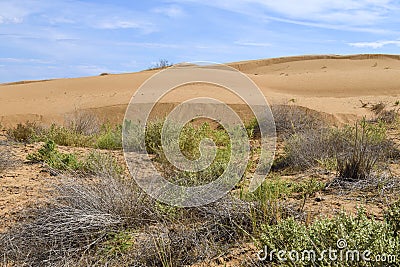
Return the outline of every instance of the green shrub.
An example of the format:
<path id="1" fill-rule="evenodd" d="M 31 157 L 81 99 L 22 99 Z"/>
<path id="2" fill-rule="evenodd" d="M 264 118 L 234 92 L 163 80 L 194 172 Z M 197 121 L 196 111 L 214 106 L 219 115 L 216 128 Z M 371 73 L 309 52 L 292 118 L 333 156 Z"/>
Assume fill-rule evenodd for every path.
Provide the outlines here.
<path id="1" fill-rule="evenodd" d="M 388 224 L 394 232 L 396 236 L 400 238 L 400 200 L 398 200 L 398 201 L 389 206 L 388 212 L 387 210 L 385 214 L 385 219 Z"/>
<path id="2" fill-rule="evenodd" d="M 124 140 L 123 141 L 124 149 L 127 151 L 143 151 L 145 148 L 145 144 L 142 144 L 142 140 L 144 135 L 141 125 L 133 123 L 126 119 L 123 125 L 123 136 Z"/>
<path id="3" fill-rule="evenodd" d="M 93 142 L 93 136 L 89 136 L 81 133 L 76 132 L 72 129 L 60 126 L 53 124 L 47 129 L 43 130 L 42 134 L 36 137 L 36 141 L 41 141 L 46 142 L 50 140 L 54 141 L 56 144 L 64 146 L 87 147 L 92 146 Z"/>
<path id="4" fill-rule="evenodd" d="M 161 137 L 163 125 L 163 121 L 159 121 L 151 122 L 147 123 L 145 133 L 145 139 L 146 149 L 148 153 L 152 154 L 156 154 L 160 150 L 162 146 L 161 141 Z"/>
<path id="5" fill-rule="evenodd" d="M 36 153 L 28 154 L 27 159 L 34 162 L 44 162 L 52 168 L 60 170 L 77 170 L 82 168 L 82 163 L 78 161 L 75 155 L 67 153 L 62 153 L 57 150 L 56 145 L 54 141 L 47 141 Z"/>
<path id="6" fill-rule="evenodd" d="M 260 224 L 267 223 L 276 223 L 285 218 L 292 216 L 302 217 L 302 209 L 297 208 L 298 213 L 293 212 L 285 202 L 287 198 L 293 197 L 306 199 L 324 188 L 325 184 L 312 179 L 299 182 L 288 181 L 280 178 L 277 179 L 267 180 L 253 192 L 244 194 L 242 192 L 240 197 L 255 204 L 251 212 L 254 229 L 258 228 Z"/>
<path id="7" fill-rule="evenodd" d="M 333 262 L 328 258 L 328 252 L 326 252 L 325 257 L 320 257 L 323 250 L 336 249 L 339 256 L 340 251 L 338 244 L 339 240 L 346 242 L 346 246 L 342 247 L 345 256 L 347 251 L 358 250 L 360 254 L 367 250 L 371 251 L 371 257 L 382 255 L 393 255 L 398 257 L 400 250 L 400 239 L 394 235 L 394 232 L 388 224 L 379 222 L 372 219 L 368 219 L 364 210 L 359 209 L 357 215 L 353 216 L 343 213 L 331 219 L 320 219 L 308 226 L 298 222 L 291 218 L 284 220 L 277 224 L 273 225 L 263 225 L 259 241 L 265 247 L 268 252 L 283 250 L 287 252 L 296 251 L 301 256 L 292 263 L 286 253 L 287 261 L 279 262 L 280 266 L 332 266 L 332 264 L 338 264 L 340 266 L 376 266 L 377 262 L 355 261 L 349 262 L 352 258 L 338 257 L 337 261 Z M 313 250 L 316 254 L 315 261 L 311 261 L 307 256 L 302 259 L 301 252 Z M 277 256 L 275 253 L 273 261 L 277 262 Z M 271 260 L 268 256 L 266 260 Z"/>
<path id="8" fill-rule="evenodd" d="M 96 151 L 91 151 L 83 163 L 83 168 L 87 173 L 99 176 L 108 176 L 112 177 L 117 176 L 121 176 L 124 174 L 124 170 L 123 166 L 119 164 L 112 154 L 107 153 L 107 154 Z"/>
<path id="9" fill-rule="evenodd" d="M 99 254 L 106 258 L 115 257 L 121 256 L 132 248 L 134 244 L 134 235 L 128 231 L 120 231 L 122 232 L 111 233 L 110 232 L 106 238 L 106 241 L 99 245 Z"/>
<path id="10" fill-rule="evenodd" d="M 94 146 L 95 148 L 104 149 L 109 149 L 113 150 L 122 149 L 122 125 L 118 125 L 114 127 L 113 127 L 109 125 L 104 125 L 99 135 L 97 137 L 96 135 L 96 140 Z"/>
<path id="11" fill-rule="evenodd" d="M 150 142 L 145 144 L 152 149 L 150 150 L 155 152 L 157 156 L 155 160 L 161 164 L 161 170 L 166 178 L 172 182 L 181 185 L 191 186 L 204 184 L 212 181 L 221 176 L 224 172 L 230 160 L 231 148 L 229 137 L 225 130 L 217 129 L 212 129 L 207 122 L 197 127 L 190 124 L 185 125 L 180 132 L 179 141 L 179 147 L 184 157 L 185 157 L 189 160 L 198 160 L 201 154 L 199 148 L 202 140 L 206 138 L 211 139 L 217 147 L 215 158 L 211 164 L 204 170 L 195 172 L 180 170 L 171 164 L 164 152 L 161 142 L 156 139 L 161 133 L 162 125 L 158 124 L 152 126 L 146 134 L 146 138 Z M 168 148 L 169 145 L 173 143 L 173 140 L 168 140 L 168 135 L 167 133 L 166 143 L 164 148 Z M 176 131 L 175 125 L 171 125 L 171 128 L 167 128 L 167 130 Z"/>

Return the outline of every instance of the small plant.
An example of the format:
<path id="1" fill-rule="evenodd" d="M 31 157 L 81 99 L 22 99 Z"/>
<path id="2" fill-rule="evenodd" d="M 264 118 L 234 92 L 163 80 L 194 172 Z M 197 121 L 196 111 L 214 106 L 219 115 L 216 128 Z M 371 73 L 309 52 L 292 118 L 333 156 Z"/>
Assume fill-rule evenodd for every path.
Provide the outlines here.
<path id="1" fill-rule="evenodd" d="M 123 126 L 119 125 L 113 127 L 110 125 L 103 125 L 101 132 L 97 137 L 95 142 L 94 147 L 101 149 L 107 149 L 114 150 L 121 149 L 122 147 L 122 127 Z"/>
<path id="2" fill-rule="evenodd" d="M 167 68 L 173 65 L 169 61 L 165 59 L 161 59 L 151 67 L 150 66 L 149 70 L 162 69 Z"/>
<path id="3" fill-rule="evenodd" d="M 303 195 L 301 196 L 311 196 L 320 191 L 324 189 L 326 184 L 324 182 L 320 182 L 314 179 L 310 179 L 310 180 L 299 182 L 301 183 L 293 183 L 293 192 L 300 193 Z"/>
<path id="4" fill-rule="evenodd" d="M 6 134 L 9 139 L 13 140 L 18 142 L 29 143 L 36 141 L 37 136 L 40 135 L 43 129 L 34 122 L 30 122 L 28 121 L 24 124 L 19 123 L 15 128 L 11 128 L 6 131 Z"/>
<path id="5" fill-rule="evenodd" d="M 128 231 L 120 231 L 122 232 L 113 233 L 109 233 L 107 238 L 106 241 L 101 244 L 100 244 L 98 249 L 100 250 L 99 254 L 104 255 L 104 257 L 108 258 L 113 257 L 117 257 L 122 255 L 132 248 L 134 244 L 134 236 Z"/>
<path id="6" fill-rule="evenodd" d="M 56 145 L 54 141 L 47 141 L 36 153 L 28 154 L 27 159 L 34 162 L 44 162 L 52 168 L 60 170 L 77 170 L 82 168 L 82 163 L 78 161 L 75 155 L 73 154 L 62 153 L 57 150 Z"/>
<path id="7" fill-rule="evenodd" d="M 82 165 L 83 168 L 87 173 L 99 176 L 122 176 L 124 173 L 124 169 L 117 161 L 112 154 L 107 153 L 107 154 L 96 151 L 92 151 L 86 158 Z"/>
<path id="8" fill-rule="evenodd" d="M 400 200 L 398 200 L 398 201 L 394 203 L 389 207 L 388 211 L 386 211 L 385 216 L 385 221 L 394 232 L 394 235 L 400 239 Z"/>
<path id="9" fill-rule="evenodd" d="M 272 180 L 267 180 L 259 187 L 253 192 L 245 194 L 241 193 L 243 199 L 250 201 L 254 203 L 250 211 L 252 222 L 253 231 L 257 232 L 261 224 L 266 223 L 276 224 L 281 220 L 287 218 L 291 215 L 293 215 L 286 205 L 284 200 L 289 197 L 294 193 L 295 187 L 293 182 L 282 180 L 284 179 L 276 179 Z"/>

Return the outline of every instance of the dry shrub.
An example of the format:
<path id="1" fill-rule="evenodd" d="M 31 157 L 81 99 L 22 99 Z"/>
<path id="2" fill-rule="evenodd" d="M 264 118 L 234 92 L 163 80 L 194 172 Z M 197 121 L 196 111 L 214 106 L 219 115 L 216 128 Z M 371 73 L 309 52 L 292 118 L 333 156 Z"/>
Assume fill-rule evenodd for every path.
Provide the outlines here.
<path id="1" fill-rule="evenodd" d="M 274 117 L 276 128 L 277 133 L 286 136 L 296 133 L 307 131 L 311 129 L 318 129 L 326 126 L 325 118 L 319 113 L 301 106 L 289 105 L 276 105 L 271 108 Z"/>
<path id="2" fill-rule="evenodd" d="M 355 180 L 366 179 L 378 162 L 387 159 L 392 153 L 393 149 L 393 143 L 386 138 L 386 129 L 381 125 L 368 124 L 365 120 L 359 124 L 357 123 L 355 127 L 348 127 L 341 131 L 341 135 L 338 136 L 338 141 L 342 144 L 342 147 L 336 148 L 337 172 L 338 177 Z"/>
<path id="3" fill-rule="evenodd" d="M 69 115 L 66 119 L 66 123 L 67 127 L 74 131 L 75 133 L 87 135 L 91 135 L 99 133 L 101 129 L 101 123 L 99 118 L 93 112 L 82 110 L 76 110 L 73 114 Z"/>
<path id="4" fill-rule="evenodd" d="M 386 172 L 380 173 L 374 173 L 370 175 L 366 178 L 361 180 L 354 180 L 337 178 L 330 182 L 326 187 L 329 188 L 336 194 L 341 195 L 348 195 L 355 192 L 364 192 L 371 196 L 371 192 L 377 199 L 383 199 L 387 200 L 387 197 L 392 194 L 396 194 L 396 192 L 400 192 L 400 180 L 398 177 L 394 177 L 390 174 Z"/>
<path id="5" fill-rule="evenodd" d="M 125 266 L 131 266 L 137 264 L 136 266 L 185 266 L 214 258 L 222 252 L 239 243 L 244 237 L 243 230 L 250 231 L 251 222 L 249 216 L 249 204 L 230 197 L 226 197 L 215 203 L 199 208 L 186 209 L 179 217 L 175 217 L 174 221 L 168 221 L 164 223 L 158 223 L 138 233 L 134 243 L 128 254 L 130 259 Z M 109 262 L 115 262 L 110 266 L 119 266 L 120 262 L 120 257 L 113 260 L 109 258 Z"/>
<path id="6" fill-rule="evenodd" d="M 52 206 L 38 210 L 33 214 L 34 218 L 32 221 L 28 221 L 10 230 L 0 236 L 0 250 L 2 257 L 7 263 L 19 266 L 50 266 L 63 259 L 78 255 L 100 241 L 110 231 L 119 225 L 120 221 L 109 214 L 103 213 L 96 211 L 75 209 L 67 206 Z"/>
<path id="7" fill-rule="evenodd" d="M 15 264 L 19 266 L 67 266 L 74 262 L 76 266 L 102 266 L 106 265 L 123 266 L 126 260 L 126 266 L 161 266 L 167 262 L 171 266 L 182 266 L 213 257 L 244 238 L 244 231 L 251 232 L 251 222 L 249 214 L 249 203 L 230 197 L 225 197 L 217 202 L 203 207 L 186 209 L 173 207 L 159 203 L 140 190 L 131 178 L 125 177 L 118 171 L 104 171 L 103 166 L 113 166 L 113 162 L 107 162 L 108 157 L 97 159 L 91 165 L 91 171 L 95 176 L 87 178 L 66 179 L 55 186 L 55 197 L 52 204 L 29 211 L 20 223 L 4 233 L 0 235 L 0 256 L 6 264 Z M 115 242 L 115 237 L 124 232 L 135 232 L 132 245 L 128 242 Z M 107 253 L 111 251 L 123 251 L 123 253 Z M 125 250 L 127 246 L 133 248 Z"/>
<path id="8" fill-rule="evenodd" d="M 321 128 L 319 129 L 310 129 L 293 135 L 286 139 L 285 150 L 285 156 L 282 163 L 285 166 L 289 166 L 294 169 L 298 169 L 303 170 L 314 166 L 323 160 L 331 157 L 334 155 L 333 148 L 339 145 L 334 138 L 332 130 L 327 128 Z"/>
<path id="9" fill-rule="evenodd" d="M 154 66 L 149 67 L 148 70 L 153 70 L 164 69 L 172 66 L 173 64 L 166 59 L 160 59 L 159 61 L 154 64 L 152 65 Z"/>
<path id="10" fill-rule="evenodd" d="M 374 167 L 378 161 L 383 161 L 388 158 L 392 157 L 398 153 L 393 142 L 386 137 L 386 131 L 383 125 L 379 124 L 371 124 L 364 121 L 354 127 L 348 126 L 341 128 L 327 128 L 313 129 L 295 134 L 286 139 L 285 150 L 285 156 L 281 163 L 284 166 L 289 166 L 296 169 L 306 169 L 317 165 L 326 160 L 335 159 L 338 176 L 343 178 L 358 179 L 366 178 Z"/>
<path id="11" fill-rule="evenodd" d="M 379 114 L 385 109 L 386 105 L 384 103 L 380 102 L 381 103 L 373 104 L 370 109 L 377 115 Z"/>
<path id="12" fill-rule="evenodd" d="M 137 189 L 132 180 L 128 179 L 122 179 L 118 173 L 89 179 L 66 179 L 60 184 L 56 185 L 56 197 L 51 205 L 27 212 L 27 217 L 19 224 L 0 236 L 0 253 L 4 259 L 19 265 L 23 264 L 38 266 L 45 266 L 54 264 L 69 257 L 78 258 L 86 253 L 86 251 L 105 239 L 110 232 L 114 232 L 124 225 L 139 226 L 148 222 L 154 214 L 151 210 L 152 202 L 146 195 Z"/>
<path id="13" fill-rule="evenodd" d="M 378 114 L 376 119 L 377 121 L 381 121 L 388 124 L 392 124 L 398 121 L 399 115 L 399 110 L 393 109 L 391 110 L 385 110 L 381 112 Z"/>
<path id="14" fill-rule="evenodd" d="M 16 127 L 8 129 L 6 133 L 7 138 L 18 142 L 29 143 L 35 141 L 36 136 L 40 135 L 44 129 L 35 122 L 31 122 L 27 121 L 25 124 L 19 123 Z"/>

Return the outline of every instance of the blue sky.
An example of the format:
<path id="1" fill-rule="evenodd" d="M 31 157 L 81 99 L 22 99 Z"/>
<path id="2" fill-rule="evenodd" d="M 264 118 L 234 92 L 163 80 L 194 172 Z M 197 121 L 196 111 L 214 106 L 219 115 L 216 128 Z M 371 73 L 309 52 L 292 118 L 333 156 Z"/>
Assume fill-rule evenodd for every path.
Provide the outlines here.
<path id="1" fill-rule="evenodd" d="M 150 67 L 160 59 L 166 59 L 174 63 L 189 61 L 230 62 L 244 60 L 306 54 L 400 53 L 400 2 L 387 0 L 270 0 L 157 0 L 141 1 L 130 0 L 99 1 L 91 0 L 82 1 L 70 0 L 0 0 L 0 82 L 23 80 L 88 76 L 104 72 L 117 73 L 138 71 Z"/>

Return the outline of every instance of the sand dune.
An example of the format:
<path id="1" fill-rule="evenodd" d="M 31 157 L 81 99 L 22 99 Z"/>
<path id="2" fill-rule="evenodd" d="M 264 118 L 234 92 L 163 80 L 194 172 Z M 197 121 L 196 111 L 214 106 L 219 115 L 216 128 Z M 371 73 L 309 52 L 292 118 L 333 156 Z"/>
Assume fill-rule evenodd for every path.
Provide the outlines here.
<path id="1" fill-rule="evenodd" d="M 272 104 L 284 104 L 289 102 L 333 115 L 340 121 L 348 121 L 360 116 L 369 115 L 369 111 L 361 107 L 360 100 L 366 103 L 372 103 L 383 102 L 389 105 L 393 105 L 395 101 L 400 100 L 400 55 L 358 55 L 346 56 L 324 55 L 300 56 L 237 62 L 228 64 L 244 73 L 258 85 L 268 101 Z M 4 84 L 0 84 L 0 121 L 4 126 L 28 120 L 37 120 L 47 123 L 55 121 L 62 121 L 66 115 L 80 109 L 90 109 L 106 119 L 113 121 L 120 121 L 123 117 L 125 109 L 131 97 L 143 82 L 158 71 L 155 70 L 134 73 L 107 75 L 91 77 L 37 81 L 26 81 Z M 240 110 L 240 100 L 223 90 L 218 91 L 214 86 L 202 84 L 193 84 L 182 87 L 180 91 L 164 98 L 160 107 L 169 110 L 172 104 L 192 97 L 216 95 L 222 97 L 229 104 L 235 105 L 235 110 Z"/>

